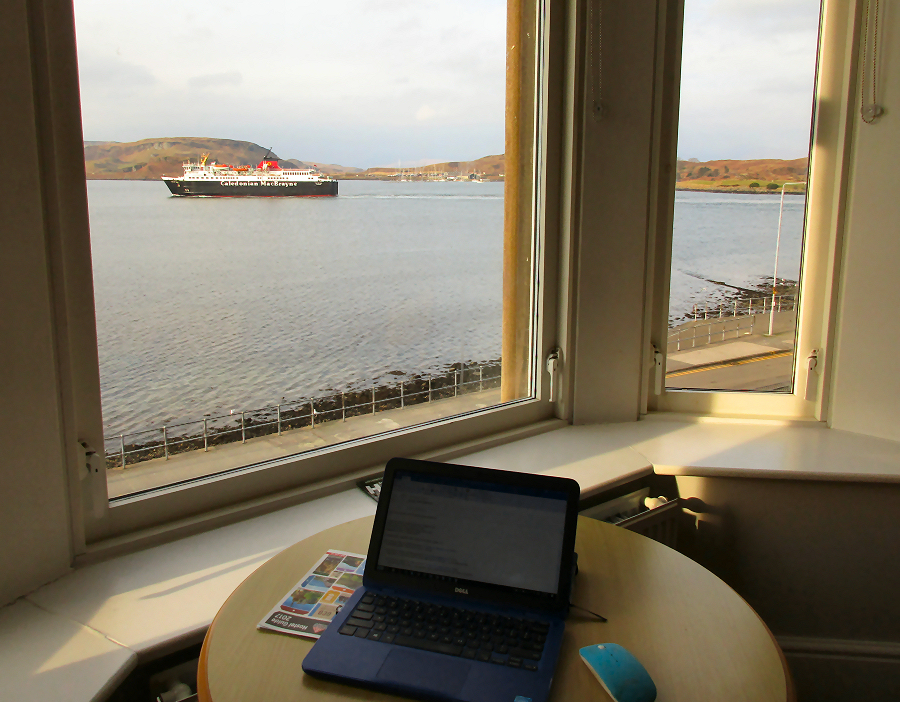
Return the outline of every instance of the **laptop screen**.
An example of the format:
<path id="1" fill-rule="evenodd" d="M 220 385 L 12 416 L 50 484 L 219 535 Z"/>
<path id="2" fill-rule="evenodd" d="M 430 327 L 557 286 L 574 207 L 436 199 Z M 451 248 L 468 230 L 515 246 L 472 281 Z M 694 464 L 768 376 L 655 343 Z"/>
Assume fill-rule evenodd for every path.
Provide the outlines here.
<path id="1" fill-rule="evenodd" d="M 558 591 L 567 508 L 567 494 L 507 484 L 497 484 L 398 470 L 395 475 L 376 568 L 384 571 L 442 579 L 485 583 L 540 593 L 554 594 Z"/>

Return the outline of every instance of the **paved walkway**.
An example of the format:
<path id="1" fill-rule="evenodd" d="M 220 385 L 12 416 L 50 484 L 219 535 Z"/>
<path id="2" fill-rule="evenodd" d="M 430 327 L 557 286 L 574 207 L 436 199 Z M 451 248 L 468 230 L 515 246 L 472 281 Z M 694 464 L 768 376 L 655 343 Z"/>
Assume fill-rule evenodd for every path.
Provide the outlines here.
<path id="1" fill-rule="evenodd" d="M 308 427 L 250 439 L 243 443 L 238 442 L 210 447 L 208 451 L 194 451 L 173 455 L 168 460 L 160 458 L 142 462 L 128 468 L 108 470 L 109 497 L 116 497 L 181 481 L 253 464 L 380 433 L 499 404 L 501 391 L 497 388 L 394 410 L 390 410 L 319 424 L 314 428 Z"/>
<path id="2" fill-rule="evenodd" d="M 752 325 L 747 317 L 692 322 L 681 326 L 681 350 L 673 350 L 673 343 L 670 339 L 666 371 L 666 387 L 672 389 L 745 390 L 765 391 L 789 390 L 792 382 L 795 320 L 794 312 L 776 313 L 773 328 L 773 336 L 768 335 L 769 315 L 756 315 Z"/>

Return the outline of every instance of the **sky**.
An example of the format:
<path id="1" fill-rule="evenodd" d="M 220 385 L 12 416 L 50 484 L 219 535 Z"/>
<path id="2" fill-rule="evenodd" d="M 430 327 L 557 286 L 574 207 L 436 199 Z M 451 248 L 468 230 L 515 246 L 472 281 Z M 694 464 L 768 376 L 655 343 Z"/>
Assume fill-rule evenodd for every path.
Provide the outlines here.
<path id="1" fill-rule="evenodd" d="M 236 2 L 229 0 L 74 0 L 85 140 L 128 142 L 151 137 L 201 136 L 245 140 L 273 149 L 280 157 L 360 167 L 470 160 L 504 152 L 504 116 L 506 0 L 259 0 Z M 808 149 L 818 10 L 815 0 L 687 0 L 679 155 L 685 158 L 798 158 Z"/>
<path id="2" fill-rule="evenodd" d="M 714 159 L 799 158 L 808 155 L 819 22 L 819 1 L 813 0 L 686 0 L 679 124 L 678 155 L 683 158 Z"/>

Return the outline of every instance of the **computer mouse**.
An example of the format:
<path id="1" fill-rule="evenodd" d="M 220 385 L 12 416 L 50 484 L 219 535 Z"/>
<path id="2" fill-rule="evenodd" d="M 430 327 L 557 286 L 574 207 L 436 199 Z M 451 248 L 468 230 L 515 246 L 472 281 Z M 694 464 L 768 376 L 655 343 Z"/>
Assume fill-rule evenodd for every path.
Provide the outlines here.
<path id="1" fill-rule="evenodd" d="M 603 686 L 615 702 L 654 702 L 657 696 L 657 691 L 655 685 L 644 667 L 631 653 L 621 646 L 613 643 L 590 645 L 579 650 L 581 658 Z"/>

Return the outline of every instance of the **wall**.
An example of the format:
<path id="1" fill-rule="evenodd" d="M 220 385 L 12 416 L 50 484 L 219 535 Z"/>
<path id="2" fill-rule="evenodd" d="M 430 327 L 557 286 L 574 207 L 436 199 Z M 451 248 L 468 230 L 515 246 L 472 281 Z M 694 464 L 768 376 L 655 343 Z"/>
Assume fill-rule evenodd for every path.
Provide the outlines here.
<path id="1" fill-rule="evenodd" d="M 900 37 L 900 11 L 893 3 L 880 3 L 882 13 L 878 43 L 878 100 L 886 113 L 871 126 L 860 120 L 858 92 L 850 103 L 856 105 L 850 187 L 844 241 L 832 402 L 830 422 L 833 427 L 900 441 L 900 372 L 900 316 L 897 312 L 898 286 L 900 264 L 900 199 L 897 195 L 897 166 L 900 161 L 900 53 L 896 45 Z"/>
<path id="2" fill-rule="evenodd" d="M 700 500 L 692 505 L 697 511 L 696 541 L 690 555 L 728 582 L 757 612 L 783 644 L 797 682 L 799 700 L 858 699 L 854 691 L 892 689 L 900 698 L 900 632 L 897 628 L 897 594 L 900 590 L 900 563 L 895 556 L 900 548 L 900 484 L 681 477 L 677 479 L 680 496 Z"/>
<path id="3" fill-rule="evenodd" d="M 0 606 L 67 571 L 71 558 L 67 489 L 61 426 L 56 348 L 52 323 L 52 295 L 39 168 L 32 68 L 28 61 L 30 34 L 26 2 L 13 0 L 0 5 L 0 94 L 0 121 L 4 142 L 0 154 L 0 172 L 5 174 L 0 200 L 0 248 L 3 252 L 3 269 L 0 278 L 0 339 L 0 380 L 3 398 L 0 413 L 0 444 L 4 448 L 0 460 Z"/>

